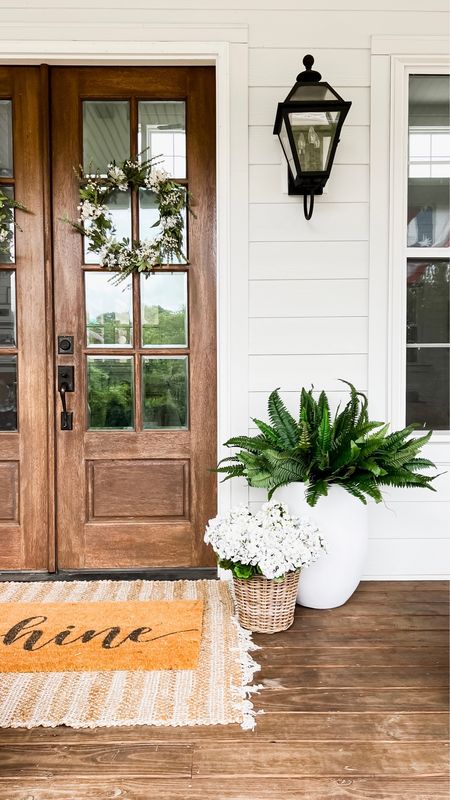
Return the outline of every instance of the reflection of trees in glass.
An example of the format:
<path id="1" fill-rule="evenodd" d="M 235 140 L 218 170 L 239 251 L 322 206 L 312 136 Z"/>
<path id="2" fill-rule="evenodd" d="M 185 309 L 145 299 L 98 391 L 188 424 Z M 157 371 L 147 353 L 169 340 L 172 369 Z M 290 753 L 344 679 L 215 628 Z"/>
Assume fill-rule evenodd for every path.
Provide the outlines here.
<path id="1" fill-rule="evenodd" d="M 122 360 L 116 359 L 97 359 L 88 361 L 88 394 L 89 428 L 133 428 L 133 376 L 131 359 Z"/>
<path id="2" fill-rule="evenodd" d="M 185 325 L 186 310 L 184 304 L 179 310 L 173 311 L 159 306 L 149 306 L 145 305 L 143 311 L 143 329 L 142 333 L 144 346 L 149 345 L 161 345 L 165 344 L 176 345 L 187 345 Z"/>
<path id="3" fill-rule="evenodd" d="M 0 431 L 8 431 L 17 430 L 17 411 L 16 392 L 17 386 L 16 363 L 16 355 L 9 357 L 4 357 L 0 358 Z"/>
<path id="4" fill-rule="evenodd" d="M 145 358 L 143 364 L 143 415 L 145 428 L 182 428 L 187 427 L 187 358 L 168 358 L 164 359 L 152 358 Z"/>
<path id="5" fill-rule="evenodd" d="M 100 345 L 103 344 L 110 344 L 127 345 L 131 343 L 131 324 L 128 312 L 121 313 L 113 312 L 107 312 L 98 316 L 95 322 L 89 322 L 87 326 L 88 332 L 88 343 Z"/>
<path id="6" fill-rule="evenodd" d="M 449 294 L 450 268 L 449 262 L 443 261 L 428 262 L 424 261 L 408 261 L 408 298 L 407 309 L 408 343 L 431 343 L 436 342 L 445 343 L 449 342 L 450 300 Z"/>

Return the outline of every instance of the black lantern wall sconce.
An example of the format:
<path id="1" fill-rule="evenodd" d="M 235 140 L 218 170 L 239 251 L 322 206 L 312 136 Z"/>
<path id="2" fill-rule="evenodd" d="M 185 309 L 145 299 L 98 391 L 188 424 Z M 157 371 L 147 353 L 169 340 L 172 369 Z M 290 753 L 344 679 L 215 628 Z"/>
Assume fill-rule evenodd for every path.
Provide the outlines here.
<path id="1" fill-rule="evenodd" d="M 303 204 L 305 217 L 308 221 L 312 217 L 315 195 L 321 195 L 330 174 L 343 123 L 351 106 L 351 102 L 346 101 L 326 82 L 322 82 L 320 73 L 312 69 L 315 60 L 312 55 L 306 55 L 303 60 L 305 70 L 298 75 L 295 84 L 284 101 L 278 104 L 273 134 L 278 135 L 288 166 L 288 191 L 290 195 L 303 195 Z"/>

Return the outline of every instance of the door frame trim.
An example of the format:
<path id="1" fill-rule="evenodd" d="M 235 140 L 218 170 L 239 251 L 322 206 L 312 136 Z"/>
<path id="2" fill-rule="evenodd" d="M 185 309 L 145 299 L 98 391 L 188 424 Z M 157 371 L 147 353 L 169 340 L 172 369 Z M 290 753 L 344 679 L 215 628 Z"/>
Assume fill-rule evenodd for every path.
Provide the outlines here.
<path id="1" fill-rule="evenodd" d="M 145 41 L 145 28 L 131 24 L 121 29 L 124 37 L 121 41 L 77 41 L 61 38 L 55 41 L 33 39 L 37 26 L 25 22 L 20 27 L 25 39 L 18 40 L 6 39 L 0 42 L 0 63 L 18 65 L 36 64 L 86 66 L 102 65 L 107 66 L 177 66 L 214 65 L 216 70 L 217 198 L 217 350 L 218 457 L 222 458 L 227 453 L 222 443 L 232 435 L 248 429 L 248 260 L 249 256 L 248 185 L 249 162 L 248 149 L 248 26 L 154 25 L 149 30 L 149 39 Z M 218 484 L 218 509 L 221 514 L 235 504 L 248 502 L 248 486 L 241 479 Z M 52 565 L 49 553 L 49 570 Z"/>

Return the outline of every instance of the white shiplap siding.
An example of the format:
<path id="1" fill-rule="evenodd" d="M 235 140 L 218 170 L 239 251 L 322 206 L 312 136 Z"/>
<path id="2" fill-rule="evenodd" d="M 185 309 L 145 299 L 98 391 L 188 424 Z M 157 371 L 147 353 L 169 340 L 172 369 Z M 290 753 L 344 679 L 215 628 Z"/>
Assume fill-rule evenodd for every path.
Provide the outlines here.
<path id="1" fill-rule="evenodd" d="M 291 411 L 297 412 L 299 387 L 305 384 L 328 390 L 334 407 L 345 398 L 339 378 L 350 380 L 363 390 L 367 389 L 368 361 L 369 166 L 371 75 L 371 37 L 375 35 L 438 36 L 449 30 L 448 0 L 412 0 L 279 0 L 138 0 L 25 0 L 0 0 L 0 40 L 40 39 L 50 41 L 67 38 L 68 30 L 72 41 L 159 41 L 176 37 L 176 26 L 191 26 L 197 41 L 204 40 L 206 26 L 216 28 L 219 41 L 221 26 L 248 25 L 249 52 L 249 216 L 248 359 L 250 416 L 265 417 L 268 392 L 279 385 Z M 305 222 L 300 200 L 286 195 L 286 176 L 279 145 L 272 133 L 276 104 L 285 97 L 301 68 L 302 55 L 312 51 L 321 74 L 353 105 L 343 130 L 334 168 L 323 198 L 318 198 L 312 220 Z M 370 553 L 366 571 L 369 578 L 441 577 L 447 571 L 450 519 L 450 491 L 444 476 L 437 481 L 438 493 L 392 492 L 385 506 L 372 506 Z M 260 501 L 261 493 L 250 490 L 252 507 Z M 240 386 L 230 387 L 237 402 Z"/>

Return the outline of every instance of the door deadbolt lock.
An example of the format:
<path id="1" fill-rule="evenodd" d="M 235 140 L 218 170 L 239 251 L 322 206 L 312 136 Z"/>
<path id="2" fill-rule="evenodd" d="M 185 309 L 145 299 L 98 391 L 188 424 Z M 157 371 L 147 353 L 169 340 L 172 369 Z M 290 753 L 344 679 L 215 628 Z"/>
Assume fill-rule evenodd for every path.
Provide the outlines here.
<path id="1" fill-rule="evenodd" d="M 67 335 L 58 335 L 58 354 L 64 354 L 66 355 L 73 354 L 74 350 L 74 337 Z"/>

